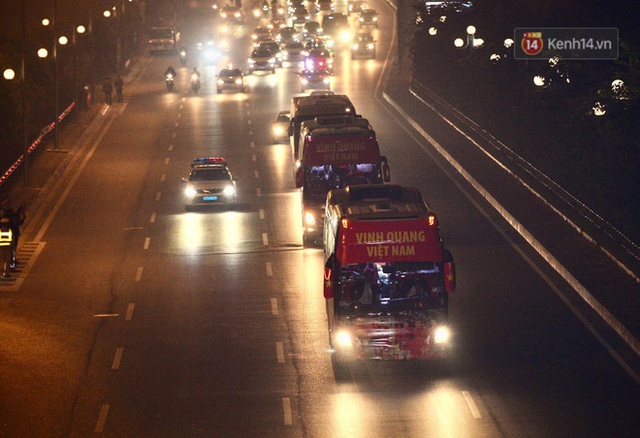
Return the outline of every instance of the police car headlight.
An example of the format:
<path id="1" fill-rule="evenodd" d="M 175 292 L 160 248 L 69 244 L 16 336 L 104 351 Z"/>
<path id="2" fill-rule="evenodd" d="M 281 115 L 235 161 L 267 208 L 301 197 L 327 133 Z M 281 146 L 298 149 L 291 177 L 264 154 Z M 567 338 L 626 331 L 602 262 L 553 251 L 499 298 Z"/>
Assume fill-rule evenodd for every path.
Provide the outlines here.
<path id="1" fill-rule="evenodd" d="M 185 195 L 190 198 L 196 197 L 197 191 L 192 187 L 189 186 L 185 188 Z"/>
<path id="2" fill-rule="evenodd" d="M 331 80 L 331 79 L 327 77 L 328 78 L 324 78 L 323 81 L 324 84 L 329 84 Z"/>
<path id="3" fill-rule="evenodd" d="M 235 80 L 235 84 L 238 85 L 242 85 L 242 79 L 239 78 Z"/>
<path id="4" fill-rule="evenodd" d="M 220 85 L 224 85 L 224 81 L 222 79 L 218 79 L 217 84 Z"/>
<path id="5" fill-rule="evenodd" d="M 336 333 L 335 338 L 336 348 L 352 348 L 353 344 L 353 341 L 351 336 L 349 332 L 345 330 L 340 330 Z"/>
<path id="6" fill-rule="evenodd" d="M 233 186 L 228 186 L 223 189 L 223 195 L 227 197 L 231 197 L 235 195 L 236 191 L 235 187 Z"/>
<path id="7" fill-rule="evenodd" d="M 437 344 L 442 344 L 447 343 L 450 337 L 450 333 L 448 328 L 443 326 L 436 328 L 434 336 L 434 342 Z"/>
<path id="8" fill-rule="evenodd" d="M 308 80 L 305 78 L 303 78 L 302 77 L 301 82 L 303 85 L 307 85 L 308 84 Z"/>
<path id="9" fill-rule="evenodd" d="M 316 219 L 313 213 L 309 212 L 305 212 L 305 226 L 308 227 L 312 227 L 316 225 Z"/>
<path id="10" fill-rule="evenodd" d="M 373 43 L 369 43 L 367 46 L 367 47 L 369 50 L 373 50 L 374 49 L 374 45 Z"/>
<path id="11" fill-rule="evenodd" d="M 358 50 L 359 47 L 358 44 L 353 44 L 352 47 L 353 50 Z"/>
<path id="12" fill-rule="evenodd" d="M 255 60 L 251 59 L 249 59 L 248 62 L 249 65 L 251 65 L 255 64 Z"/>

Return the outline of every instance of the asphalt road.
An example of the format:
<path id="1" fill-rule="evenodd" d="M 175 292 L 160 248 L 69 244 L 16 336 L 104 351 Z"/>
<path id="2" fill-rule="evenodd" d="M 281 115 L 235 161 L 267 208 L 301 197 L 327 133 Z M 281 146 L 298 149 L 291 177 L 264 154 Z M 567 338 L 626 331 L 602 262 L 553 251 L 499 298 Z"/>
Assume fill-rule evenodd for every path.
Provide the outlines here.
<path id="1" fill-rule="evenodd" d="M 301 246 L 300 199 L 294 185 L 289 145 L 271 143 L 270 124 L 277 111 L 285 108 L 300 85 L 292 67 L 279 68 L 275 75 L 252 75 L 246 94 L 216 94 L 214 78 L 219 66 L 201 66 L 203 86 L 197 96 L 188 89 L 188 67 L 179 68 L 175 92 L 167 93 L 161 74 L 174 57 L 145 58 L 123 104 L 113 105 L 104 116 L 102 126 L 61 180 L 61 186 L 23 237 L 36 248 L 17 291 L 3 292 L 0 329 L 0 433 L 5 436 L 234 436 L 385 437 L 389 436 L 558 437 L 637 436 L 640 431 L 640 390 L 611 353 L 619 348 L 606 332 L 597 338 L 584 323 L 592 317 L 569 299 L 572 291 L 470 186 L 400 119 L 380 93 L 381 74 L 387 73 L 393 21 L 385 4 L 374 4 L 383 13 L 377 34 L 379 59 L 352 61 L 346 49 L 337 48 L 334 91 L 349 94 L 359 112 L 370 120 L 392 167 L 392 181 L 420 188 L 439 217 L 444 240 L 456 259 L 459 282 L 449 307 L 455 340 L 447 367 L 399 363 L 367 363 L 355 370 L 352 381 L 336 384 L 332 374 L 321 285 L 322 251 Z M 181 177 L 186 176 L 193 157 L 224 156 L 238 181 L 240 203 L 233 209 L 184 210 Z M 428 128 L 437 142 L 454 147 L 482 177 L 500 184 L 501 175 L 479 159 L 465 138 L 433 117 Z M 236 42 L 224 61 L 244 66 L 249 49 L 247 31 L 238 30 Z M 183 27 L 187 43 L 210 31 L 213 22 L 202 16 Z"/>

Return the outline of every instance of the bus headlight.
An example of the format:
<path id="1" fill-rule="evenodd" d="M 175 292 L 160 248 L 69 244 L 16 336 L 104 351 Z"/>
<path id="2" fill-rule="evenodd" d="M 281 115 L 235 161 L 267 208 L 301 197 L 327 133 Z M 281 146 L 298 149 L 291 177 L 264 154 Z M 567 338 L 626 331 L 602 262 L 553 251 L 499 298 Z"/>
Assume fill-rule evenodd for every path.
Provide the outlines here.
<path id="1" fill-rule="evenodd" d="M 316 224 L 316 219 L 313 213 L 307 211 L 306 213 L 305 211 L 305 227 L 314 227 Z"/>
<path id="2" fill-rule="evenodd" d="M 450 335 L 449 329 L 446 327 L 443 326 L 436 328 L 434 336 L 434 342 L 437 344 L 444 344 L 448 342 Z"/>
<path id="3" fill-rule="evenodd" d="M 341 330 L 336 333 L 335 339 L 336 347 L 337 348 L 352 348 L 353 345 L 352 338 L 349 332 L 345 330 Z"/>

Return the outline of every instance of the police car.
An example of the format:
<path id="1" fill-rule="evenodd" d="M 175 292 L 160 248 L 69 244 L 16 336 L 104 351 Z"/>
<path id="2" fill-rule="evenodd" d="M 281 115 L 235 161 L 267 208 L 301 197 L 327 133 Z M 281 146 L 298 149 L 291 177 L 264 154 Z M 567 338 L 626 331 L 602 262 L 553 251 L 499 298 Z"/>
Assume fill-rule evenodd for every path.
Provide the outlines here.
<path id="1" fill-rule="evenodd" d="M 185 196 L 185 209 L 189 210 L 196 206 L 208 205 L 233 204 L 237 201 L 237 197 L 236 180 L 228 169 L 226 160 L 221 157 L 203 157 L 194 159 L 191 165 L 192 169 L 188 176 L 182 179 L 186 184 L 184 192 Z"/>

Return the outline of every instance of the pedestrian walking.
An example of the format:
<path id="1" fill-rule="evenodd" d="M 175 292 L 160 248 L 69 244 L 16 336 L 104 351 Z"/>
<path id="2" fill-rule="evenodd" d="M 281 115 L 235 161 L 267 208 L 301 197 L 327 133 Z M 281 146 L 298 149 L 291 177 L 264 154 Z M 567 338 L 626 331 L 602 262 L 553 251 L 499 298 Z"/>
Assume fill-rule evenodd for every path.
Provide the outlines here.
<path id="1" fill-rule="evenodd" d="M 114 81 L 114 85 L 116 92 L 117 101 L 119 102 L 123 102 L 123 81 L 120 75 L 119 74 L 115 77 Z"/>
<path id="2" fill-rule="evenodd" d="M 5 217 L 0 220 L 0 262 L 2 265 L 3 277 L 10 277 L 12 253 L 12 245 L 13 239 L 12 232 L 10 226 L 9 219 Z"/>
<path id="3" fill-rule="evenodd" d="M 113 85 L 110 78 L 106 77 L 104 81 L 102 86 L 104 94 L 105 94 L 105 103 L 111 106 L 112 102 Z"/>

